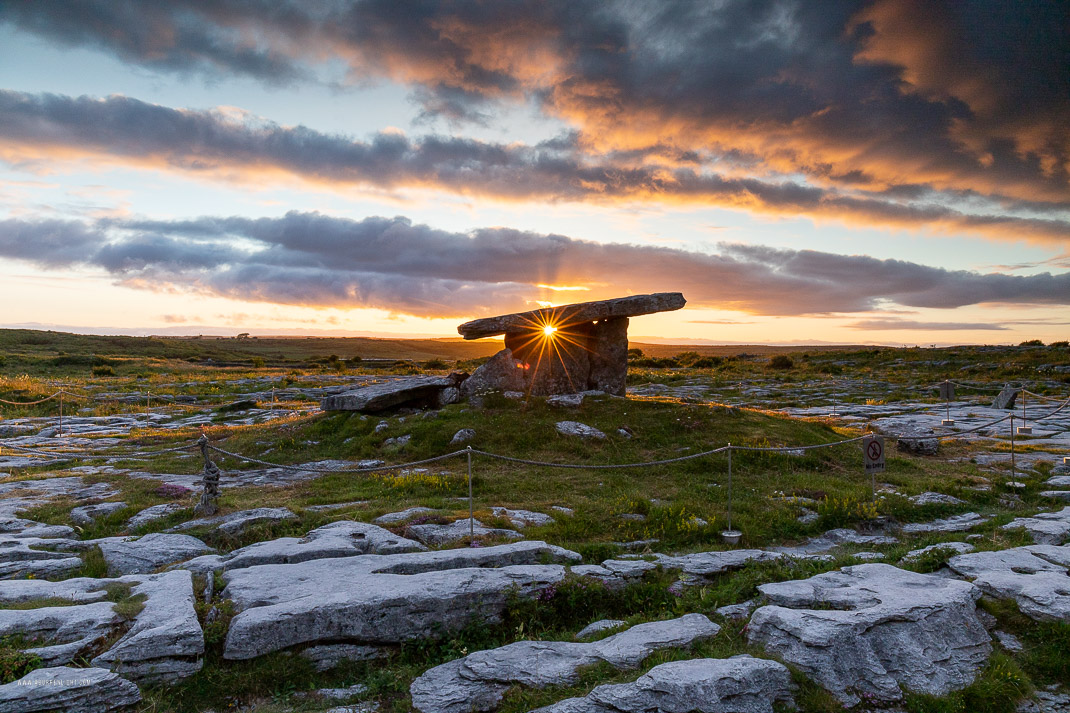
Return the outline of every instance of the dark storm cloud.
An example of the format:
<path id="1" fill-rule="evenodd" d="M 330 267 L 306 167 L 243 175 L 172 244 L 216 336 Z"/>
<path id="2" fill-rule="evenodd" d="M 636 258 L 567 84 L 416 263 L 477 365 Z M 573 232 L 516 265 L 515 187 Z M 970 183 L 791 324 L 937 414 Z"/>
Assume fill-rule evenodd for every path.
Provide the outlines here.
<path id="1" fill-rule="evenodd" d="M 96 47 L 149 67 L 191 73 L 252 76 L 273 83 L 294 82 L 337 60 L 347 67 L 353 83 L 383 77 L 410 85 L 429 114 L 492 121 L 495 102 L 535 99 L 546 113 L 571 122 L 588 149 L 630 151 L 670 142 L 681 152 L 700 151 L 716 159 L 744 158 L 757 174 L 803 174 L 814 182 L 906 195 L 913 191 L 975 191 L 978 195 L 1041 206 L 1070 204 L 1070 133 L 1065 128 L 1070 109 L 1070 6 L 1063 2 L 1009 3 L 996 0 L 741 0 L 659 3 L 582 1 L 370 0 L 311 3 L 258 0 L 139 2 L 132 0 L 22 0 L 3 3 L 0 19 L 61 44 Z"/>
<path id="2" fill-rule="evenodd" d="M 968 231 L 1014 239 L 1029 237 L 1064 242 L 1070 235 L 1070 222 L 1060 219 L 965 212 L 934 203 L 895 201 L 785 181 L 776 182 L 704 172 L 688 165 L 694 157 L 681 154 L 682 166 L 670 169 L 640 161 L 625 166 L 594 161 L 580 151 L 575 135 L 532 146 L 496 144 L 460 138 L 428 136 L 416 141 L 396 133 L 379 133 L 367 142 L 305 128 L 238 121 L 215 112 L 179 110 L 123 97 L 95 98 L 29 94 L 0 90 L 0 148 L 8 147 L 8 161 L 49 162 L 55 156 L 87 154 L 154 167 L 255 178 L 266 169 L 280 170 L 308 180 L 392 188 L 426 186 L 510 200 L 542 199 L 572 201 L 643 200 L 709 202 L 726 207 L 779 215 L 800 215 L 858 224 Z"/>
<path id="3" fill-rule="evenodd" d="M 765 315 L 794 315 L 862 312 L 897 304 L 911 307 L 950 308 L 989 302 L 1012 304 L 1070 304 L 1070 274 L 1018 276 L 947 270 L 903 261 L 726 244 L 715 254 L 614 243 L 606 244 L 498 228 L 459 233 L 438 230 L 400 218 L 338 219 L 315 213 L 290 213 L 280 218 L 209 217 L 186 221 L 8 222 L 0 223 L 0 256 L 29 261 L 48 268 L 84 265 L 105 269 L 123 283 L 143 289 L 179 289 L 282 304 L 378 308 L 425 317 L 455 317 L 527 309 L 550 293 L 539 285 L 587 286 L 580 299 L 596 299 L 631 292 L 683 291 L 692 307 L 730 309 Z M 232 248 L 236 237 L 248 248 Z"/>

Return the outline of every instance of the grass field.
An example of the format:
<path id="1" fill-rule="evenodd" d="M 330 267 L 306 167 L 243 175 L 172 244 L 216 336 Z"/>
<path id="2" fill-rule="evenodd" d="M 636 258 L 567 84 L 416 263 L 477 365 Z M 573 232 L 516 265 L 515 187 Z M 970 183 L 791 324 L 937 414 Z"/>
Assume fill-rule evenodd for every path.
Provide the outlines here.
<path id="1" fill-rule="evenodd" d="M 544 403 L 491 398 L 481 410 L 458 403 L 435 412 L 371 416 L 303 410 L 298 402 L 279 404 L 293 414 L 265 424 L 237 426 L 220 406 L 161 403 L 157 408 L 173 419 L 206 407 L 215 415 L 203 431 L 224 450 L 277 463 L 296 464 L 325 459 L 415 461 L 458 449 L 449 442 L 462 427 L 475 430 L 472 448 L 537 461 L 598 466 L 679 458 L 721 446 L 801 446 L 834 442 L 860 434 L 826 419 L 794 419 L 770 411 L 674 397 L 615 398 L 602 396 L 566 411 Z M 221 652 L 228 614 L 226 601 L 200 605 L 209 650 L 204 670 L 176 688 L 147 690 L 144 712 L 251 709 L 263 713 L 323 710 L 322 705 L 296 695 L 314 688 L 362 683 L 385 710 L 408 711 L 408 684 L 425 669 L 468 652 L 529 638 L 566 640 L 591 620 L 610 616 L 636 623 L 714 609 L 753 598 L 759 583 L 800 578 L 855 562 L 860 546 L 846 546 L 829 561 L 789 561 L 748 565 L 703 587 L 673 588 L 674 573 L 660 572 L 614 592 L 576 579 L 539 603 L 517 600 L 498 625 L 473 625 L 442 640 L 406 643 L 388 659 L 317 673 L 296 657 L 276 653 L 247 662 L 224 662 Z M 77 404 L 84 416 L 123 413 L 135 408 L 123 395 L 209 393 L 230 397 L 264 388 L 327 383 L 344 375 L 385 373 L 363 363 L 374 358 L 390 361 L 390 371 L 443 373 L 473 367 L 501 343 L 424 340 L 400 345 L 391 340 L 147 339 L 75 336 L 8 330 L 0 332 L 0 399 L 19 400 L 52 392 L 59 383 L 99 398 Z M 1017 475 L 1026 487 L 1009 489 L 969 458 L 977 446 L 948 439 L 937 458 L 891 453 L 875 494 L 857 443 L 793 454 L 744 452 L 732 453 L 731 526 L 744 532 L 741 547 L 787 546 L 839 526 L 877 531 L 893 523 L 921 522 L 971 510 L 992 517 L 975 532 L 979 550 L 1026 544 L 1025 535 L 998 529 L 1019 512 L 1036 510 L 1050 464 Z M 484 525 L 512 527 L 490 511 L 492 506 L 556 513 L 552 524 L 525 529 L 525 536 L 576 550 L 591 564 L 629 552 L 685 552 L 727 548 L 719 536 L 729 520 L 728 457 L 722 453 L 652 467 L 617 469 L 566 469 L 508 463 L 481 456 L 473 457 L 473 510 Z M 845 391 L 841 398 L 862 402 L 903 393 L 935 403 L 933 383 L 949 376 L 997 386 L 1005 380 L 1025 380 L 1040 393 L 1068 392 L 1070 355 L 1065 345 L 996 348 L 818 350 L 722 352 L 643 346 L 632 354 L 629 384 L 706 384 L 715 393 L 747 380 L 792 401 L 800 390 L 839 380 L 870 383 L 871 393 Z M 220 505 L 225 513 L 260 506 L 287 506 L 298 518 L 228 536 L 207 527 L 190 532 L 224 552 L 268 538 L 298 536 L 335 519 L 363 520 L 417 505 L 436 509 L 430 521 L 443 523 L 468 516 L 466 459 L 462 456 L 404 474 L 338 472 L 287 487 L 225 489 Z M 1034 623 L 1000 601 L 985 606 L 1030 646 L 1021 655 L 998 655 L 973 687 L 943 699 L 912 697 L 904 704 L 907 711 L 1007 711 L 1034 686 L 1065 680 L 1070 651 L 1070 625 Z M 197 473 L 201 460 L 168 453 L 148 461 L 115 461 L 118 472 L 87 475 L 85 481 L 111 483 L 127 507 L 80 529 L 83 539 L 125 534 L 125 520 L 146 506 L 189 500 L 151 480 L 127 477 L 125 469 L 164 473 Z M 595 667 L 568 689 L 511 691 L 502 710 L 519 713 L 615 680 L 631 680 L 659 662 L 698 655 L 725 656 L 748 651 L 740 626 L 726 623 L 720 635 L 691 652 L 661 652 L 630 673 Z M 202 428 L 142 429 L 124 439 L 126 447 L 161 448 L 191 442 Z M 841 710 L 828 695 L 800 677 L 799 708 L 810 713 Z M 57 498 L 22 515 L 45 523 L 69 524 L 73 502 Z M 909 550 L 958 537 L 930 533 L 876 548 L 894 563 Z M 553 425 L 566 417 L 605 431 L 605 440 L 586 441 L 559 435 Z M 913 505 L 908 496 L 934 490 L 963 499 L 960 505 Z M 2 406 L 0 417 L 55 416 L 54 402 L 34 407 Z M 19 641 L 0 642 L 0 664 L 17 669 Z M 940 551 L 904 567 L 934 572 L 949 556 Z M 137 532 L 161 531 L 192 516 L 186 508 Z M 104 576 L 103 559 L 90 553 L 79 575 Z M 11 473 L 9 480 L 63 472 L 40 466 Z M 247 462 L 220 456 L 225 472 L 253 467 Z M 310 505 L 355 503 L 329 512 L 309 510 Z M 405 434 L 412 437 L 403 448 L 386 442 Z M 798 520 L 806 507 L 818 516 L 806 524 Z"/>

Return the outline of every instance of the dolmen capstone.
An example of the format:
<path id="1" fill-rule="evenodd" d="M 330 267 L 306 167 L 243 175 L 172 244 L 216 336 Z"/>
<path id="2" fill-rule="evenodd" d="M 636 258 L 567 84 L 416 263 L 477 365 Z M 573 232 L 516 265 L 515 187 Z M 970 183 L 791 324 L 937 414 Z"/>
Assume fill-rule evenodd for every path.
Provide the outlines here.
<path id="1" fill-rule="evenodd" d="M 505 347 L 460 386 L 466 397 L 489 390 L 520 391 L 540 396 L 576 393 L 593 390 L 624 396 L 627 375 L 628 327 L 630 317 L 680 309 L 687 303 L 682 294 L 674 292 L 641 295 L 551 307 L 532 311 L 475 320 L 460 325 L 457 330 L 466 340 L 504 335 Z"/>

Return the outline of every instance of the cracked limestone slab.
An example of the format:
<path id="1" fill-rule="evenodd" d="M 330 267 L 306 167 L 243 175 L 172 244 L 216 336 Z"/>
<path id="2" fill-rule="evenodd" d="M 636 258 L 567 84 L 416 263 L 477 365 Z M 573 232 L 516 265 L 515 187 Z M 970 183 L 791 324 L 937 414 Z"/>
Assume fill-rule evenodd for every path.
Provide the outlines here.
<path id="1" fill-rule="evenodd" d="M 825 553 L 842 545 L 851 545 L 874 546 L 893 544 L 899 542 L 896 538 L 884 535 L 869 535 L 861 534 L 851 529 L 841 528 L 828 531 L 817 537 L 811 539 L 801 545 L 775 547 L 769 548 L 770 552 L 778 553 L 795 558 L 807 558 Z"/>
<path id="2" fill-rule="evenodd" d="M 715 636 L 721 628 L 701 614 L 689 614 L 677 619 L 641 624 L 596 642 L 586 643 L 550 641 L 520 641 L 499 648 L 477 652 L 431 669 L 415 680 L 410 688 L 413 705 L 421 713 L 463 713 L 494 710 L 509 687 L 515 685 L 535 688 L 576 683 L 580 667 L 605 662 L 619 670 L 637 667 L 649 654 L 664 648 L 688 647 L 697 641 Z"/>
<path id="3" fill-rule="evenodd" d="M 235 512 L 225 515 L 188 521 L 171 528 L 167 532 L 178 532 L 204 526 L 211 526 L 227 535 L 236 535 L 241 533 L 250 525 L 284 520 L 297 519 L 296 515 L 287 508 L 281 507 L 277 508 L 257 508 Z"/>
<path id="4" fill-rule="evenodd" d="M 507 539 L 521 539 L 522 535 L 514 530 L 486 527 L 477 519 L 473 519 L 470 524 L 469 519 L 465 518 L 446 525 L 428 523 L 408 526 L 406 532 L 427 545 L 441 545 L 453 543 L 471 537 L 499 537 Z"/>
<path id="5" fill-rule="evenodd" d="M 977 552 L 952 557 L 947 564 L 958 575 L 970 578 L 976 586 L 992 597 L 1014 599 L 1022 613 L 1036 620 L 1047 621 L 1055 620 L 1070 621 L 1070 546 L 1034 545 L 993 552 Z"/>
<path id="6" fill-rule="evenodd" d="M 49 711 L 63 711 L 67 713 L 104 713 L 124 709 L 137 703 L 142 699 L 137 685 L 105 669 L 92 668 L 51 667 L 34 670 L 17 681 L 0 686 L 0 710 L 16 713 L 29 713 Z"/>
<path id="7" fill-rule="evenodd" d="M 527 541 L 492 547 L 385 555 L 363 555 L 290 564 L 262 565 L 228 571 L 223 575 L 227 585 L 220 596 L 231 599 L 238 614 L 232 619 L 224 648 L 224 659 L 236 660 L 247 659 L 301 644 L 350 643 L 369 645 L 395 644 L 408 639 L 437 637 L 471 622 L 473 615 L 492 623 L 498 620 L 511 595 L 529 597 L 562 580 L 567 572 L 562 564 L 537 564 L 544 561 L 575 563 L 582 559 L 578 554 L 538 541 Z"/>
<path id="8" fill-rule="evenodd" d="M 1004 524 L 1001 529 L 1007 530 L 1022 529 L 1026 530 L 1037 544 L 1059 545 L 1066 541 L 1070 533 L 1070 505 L 1059 511 L 1038 513 L 1032 517 L 1014 519 L 1011 523 Z"/>
<path id="9" fill-rule="evenodd" d="M 752 549 L 693 553 L 685 555 L 670 555 L 656 553 L 643 559 L 617 559 L 607 560 L 598 565 L 584 565 L 572 568 L 573 572 L 581 576 L 591 576 L 609 584 L 624 582 L 640 578 L 647 572 L 659 568 L 680 570 L 686 584 L 697 584 L 728 571 L 740 568 L 752 562 L 774 561 L 784 557 L 781 553 Z"/>
<path id="10" fill-rule="evenodd" d="M 696 659 L 670 662 L 656 666 L 632 683 L 600 685 L 583 698 L 570 698 L 530 713 L 648 713 L 655 710 L 661 713 L 771 713 L 784 707 L 794 708 L 793 694 L 796 687 L 787 668 L 775 661 L 741 655 L 726 659 Z"/>
<path id="11" fill-rule="evenodd" d="M 494 516 L 499 517 L 504 517 L 510 520 L 514 527 L 522 528 L 529 526 L 539 526 L 552 524 L 554 520 L 551 516 L 541 513 L 525 510 L 514 510 L 503 507 L 492 507 L 491 510 Z"/>
<path id="12" fill-rule="evenodd" d="M 396 535 L 388 530 L 372 524 L 352 521 L 337 521 L 311 531 L 303 538 L 287 537 L 256 543 L 234 551 L 227 555 L 208 555 L 196 558 L 175 567 L 196 572 L 205 572 L 236 569 L 259 565 L 295 563 L 318 559 L 346 557 L 365 554 L 394 554 L 427 550 L 425 546 L 418 542 Z"/>
<path id="13" fill-rule="evenodd" d="M 27 637 L 39 637 L 45 645 L 32 650 L 48 663 L 67 663 L 96 649 L 124 625 L 109 599 L 108 586 L 126 585 L 130 595 L 143 597 L 143 606 L 123 635 L 102 654 L 93 659 L 93 663 L 121 672 L 127 678 L 146 683 L 171 683 L 187 677 L 201 668 L 204 651 L 204 638 L 196 612 L 191 573 L 182 571 L 151 575 L 133 575 L 110 579 L 79 578 L 54 582 L 42 580 L 15 580 L 0 582 L 0 603 L 15 603 L 47 598 L 68 599 L 73 605 L 22 610 L 0 610 L 0 635 L 17 634 Z"/>
<path id="14" fill-rule="evenodd" d="M 987 517 L 974 512 L 970 512 L 924 523 L 909 523 L 902 526 L 902 532 L 908 534 L 947 532 L 962 532 L 982 524 L 987 521 Z"/>
<path id="15" fill-rule="evenodd" d="M 189 535 L 158 533 L 152 533 L 138 538 L 106 538 L 95 541 L 107 563 L 109 576 L 116 576 L 152 572 L 163 566 L 190 559 L 212 551 L 203 541 Z"/>
<path id="16" fill-rule="evenodd" d="M 971 684 L 991 652 L 991 639 L 977 615 L 976 602 L 982 591 L 968 582 L 914 573 L 885 564 L 861 564 L 802 580 L 760 585 L 759 590 L 772 603 L 755 611 L 748 626 L 748 642 L 762 646 L 775 656 L 798 667 L 847 706 L 854 706 L 864 699 L 894 702 L 902 699 L 903 690 L 940 696 Z"/>

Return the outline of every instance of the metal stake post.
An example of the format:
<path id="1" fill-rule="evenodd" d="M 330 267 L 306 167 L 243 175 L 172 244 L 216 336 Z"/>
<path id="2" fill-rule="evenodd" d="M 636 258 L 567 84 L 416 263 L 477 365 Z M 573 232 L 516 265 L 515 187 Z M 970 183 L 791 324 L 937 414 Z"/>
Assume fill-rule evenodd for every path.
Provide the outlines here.
<path id="1" fill-rule="evenodd" d="M 949 422 L 950 420 L 950 392 L 949 383 L 947 379 L 944 384 L 948 386 L 945 390 L 946 396 L 946 417 Z"/>
<path id="2" fill-rule="evenodd" d="M 63 393 L 61 390 L 59 393 L 59 436 L 62 437 L 63 433 Z"/>
<path id="3" fill-rule="evenodd" d="M 727 527 L 728 531 L 732 531 L 732 448 L 729 442 L 727 451 L 728 457 L 728 478 L 727 482 L 728 488 L 728 498 L 727 503 L 728 507 L 727 516 Z"/>
<path id="4" fill-rule="evenodd" d="M 469 518 L 470 530 L 470 545 L 474 540 L 474 508 L 473 497 L 472 474 L 472 459 L 471 446 L 466 447 L 467 465 L 468 487 L 469 508 L 470 512 Z"/>
<path id="5" fill-rule="evenodd" d="M 1015 445 L 1015 438 L 1014 415 L 1012 412 L 1010 415 L 1010 434 L 1011 456 L 1011 462 L 1012 470 L 1011 477 L 1012 481 L 1016 481 Z"/>

